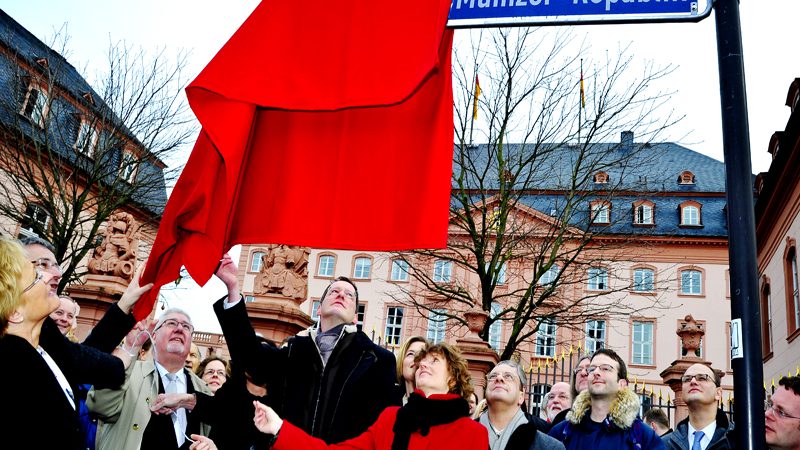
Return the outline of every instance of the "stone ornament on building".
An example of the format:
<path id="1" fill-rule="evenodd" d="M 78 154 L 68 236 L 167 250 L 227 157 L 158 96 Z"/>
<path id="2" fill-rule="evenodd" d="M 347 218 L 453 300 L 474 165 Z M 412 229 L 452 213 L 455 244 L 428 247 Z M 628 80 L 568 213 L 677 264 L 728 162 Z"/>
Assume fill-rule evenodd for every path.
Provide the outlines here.
<path id="1" fill-rule="evenodd" d="M 697 355 L 701 344 L 701 340 L 705 333 L 703 329 L 695 320 L 691 315 L 687 315 L 684 320 L 680 325 L 676 332 L 681 340 L 682 346 L 682 354 L 685 355 L 693 356 Z"/>
<path id="2" fill-rule="evenodd" d="M 299 247 L 280 244 L 270 244 L 262 258 L 262 267 L 255 280 L 254 293 L 262 295 L 271 294 L 277 294 L 281 296 L 298 299 L 305 299 L 307 294 L 308 262 L 310 251 L 307 247 Z"/>
<path id="3" fill-rule="evenodd" d="M 139 225 L 130 213 L 121 212 L 110 215 L 103 233 L 103 239 L 95 249 L 92 259 L 88 262 L 88 272 L 91 274 L 115 276 L 130 280 L 135 270 L 136 254 L 138 243 L 138 233 Z"/>

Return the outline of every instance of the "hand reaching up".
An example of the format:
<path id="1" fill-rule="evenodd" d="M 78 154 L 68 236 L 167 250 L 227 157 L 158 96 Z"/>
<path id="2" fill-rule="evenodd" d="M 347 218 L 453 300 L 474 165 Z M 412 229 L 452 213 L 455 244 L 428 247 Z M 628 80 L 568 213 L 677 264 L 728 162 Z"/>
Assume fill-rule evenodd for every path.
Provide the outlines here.
<path id="1" fill-rule="evenodd" d="M 230 255 L 227 252 L 220 261 L 220 264 L 215 274 L 226 286 L 228 290 L 228 302 L 234 302 L 239 300 L 239 292 L 240 294 L 238 276 L 238 270 Z"/>
<path id="2" fill-rule="evenodd" d="M 130 283 L 123 294 L 118 303 L 118 305 L 124 313 L 128 314 L 133 306 L 145 292 L 149 291 L 153 287 L 153 283 L 149 283 L 143 286 L 139 286 L 140 279 L 147 262 L 145 259 L 139 266 L 134 274 Z"/>
<path id="3" fill-rule="evenodd" d="M 283 421 L 273 409 L 257 401 L 253 402 L 255 408 L 254 423 L 257 429 L 261 432 L 267 434 L 276 435 L 280 429 L 283 423 Z"/>

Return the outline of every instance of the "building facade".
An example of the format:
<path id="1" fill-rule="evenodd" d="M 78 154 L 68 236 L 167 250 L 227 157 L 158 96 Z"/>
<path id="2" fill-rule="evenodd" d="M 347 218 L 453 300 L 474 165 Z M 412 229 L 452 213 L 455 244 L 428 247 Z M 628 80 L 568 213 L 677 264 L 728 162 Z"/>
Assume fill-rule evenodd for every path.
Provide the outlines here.
<path id="1" fill-rule="evenodd" d="M 797 374 L 800 369 L 800 294 L 798 279 L 798 268 L 797 241 L 800 237 L 800 173 L 797 169 L 800 165 L 800 78 L 796 78 L 789 87 L 786 104 L 792 111 L 784 130 L 774 133 L 769 142 L 768 150 L 773 158 L 768 172 L 757 175 L 755 186 L 757 197 L 756 206 L 756 232 L 760 286 L 762 354 L 764 361 L 764 378 L 767 385 L 776 385 L 780 377 Z"/>
<path id="2" fill-rule="evenodd" d="M 611 195 L 588 196 L 575 220 L 605 227 L 592 239 L 608 243 L 591 256 L 591 264 L 578 265 L 575 281 L 558 287 L 557 299 L 591 298 L 593 313 L 576 324 L 558 316 L 541 324 L 537 332 L 519 346 L 516 355 L 529 370 L 550 366 L 566 375 L 570 368 L 561 369 L 569 355 L 605 347 L 612 348 L 627 360 L 632 383 L 662 392 L 665 399 L 670 391 L 659 374 L 683 355 L 676 331 L 690 314 L 706 332 L 698 355 L 725 373 L 722 386 L 730 393 L 734 382 L 729 357 L 730 294 L 728 288 L 728 256 L 723 163 L 672 143 L 643 144 L 652 168 L 640 172 L 609 168 L 594 175 L 595 189 L 607 191 L 603 185 L 620 177 L 633 179 Z M 308 259 L 308 298 L 299 307 L 316 321 L 321 292 L 336 276 L 347 276 L 357 283 L 360 295 L 358 323 L 370 338 L 394 350 L 411 336 L 422 335 L 431 340 L 452 342 L 467 335 L 467 330 L 445 317 L 460 311 L 456 303 L 429 293 L 408 271 L 425 270 L 433 282 L 456 283 L 460 286 L 478 286 L 477 275 L 451 261 L 434 259 L 408 264 L 399 254 L 318 249 L 311 249 Z M 519 219 L 547 223 L 555 213 L 559 192 L 545 190 L 525 197 L 514 214 Z M 264 245 L 242 245 L 239 267 L 244 296 L 251 302 L 259 299 L 253 288 L 268 247 Z M 494 293 L 514 292 L 526 284 L 533 266 L 528 260 L 514 260 L 504 269 Z M 511 323 L 495 322 L 488 332 L 488 344 L 501 353 L 511 331 Z M 609 153 L 633 143 L 633 134 L 623 133 L 621 143 L 607 143 Z M 550 275 L 544 274 L 538 283 L 547 284 Z M 547 392 L 547 386 L 534 386 L 536 392 Z M 624 308 L 627 314 L 615 314 L 614 308 Z M 451 227 L 451 239 L 459 232 Z M 408 296 L 420 296 L 413 303 Z"/>

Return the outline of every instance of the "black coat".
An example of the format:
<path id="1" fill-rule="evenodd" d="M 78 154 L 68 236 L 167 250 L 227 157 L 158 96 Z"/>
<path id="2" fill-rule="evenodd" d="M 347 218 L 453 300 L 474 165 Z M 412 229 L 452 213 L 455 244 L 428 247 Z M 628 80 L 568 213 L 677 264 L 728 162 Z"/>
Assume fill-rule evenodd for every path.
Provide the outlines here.
<path id="1" fill-rule="evenodd" d="M 736 448 L 733 424 L 730 423 L 725 413 L 719 408 L 716 415 L 716 429 L 706 450 L 727 450 Z M 688 435 L 688 425 L 689 417 L 678 423 L 674 431 L 663 436 L 662 440 L 668 450 L 689 450 Z"/>
<path id="2" fill-rule="evenodd" d="M 339 340 L 324 368 L 318 348 L 310 336 L 298 336 L 291 338 L 286 346 L 279 348 L 263 346 L 256 338 L 243 301 L 226 310 L 223 306 L 224 298 L 214 304 L 214 308 L 220 323 L 234 364 L 239 364 L 241 369 L 266 378 L 269 394 L 277 393 L 273 400 L 275 409 L 282 417 L 312 435 L 330 443 L 336 443 L 359 435 L 375 422 L 382 411 L 388 406 L 398 406 L 401 402 L 396 386 L 396 362 L 392 353 L 376 345 L 362 332 L 346 332 Z"/>
<path id="3" fill-rule="evenodd" d="M 5 386 L 4 402 L 7 412 L 2 421 L 3 436 L 2 447 L 12 449 L 82 449 L 82 437 L 77 411 L 72 408 L 55 376 L 40 354 L 28 341 L 13 335 L 5 335 L 0 340 L 0 360 L 5 362 L 0 373 L 0 385 Z M 86 366 L 96 369 L 98 374 L 89 378 L 100 383 L 119 386 L 124 380 L 124 367 L 119 359 L 93 349 L 67 342 L 45 349 L 57 363 L 71 385 L 77 379 L 86 380 L 83 368 L 76 370 L 77 364 L 60 365 L 59 361 L 80 358 Z M 93 357 L 102 355 L 98 360 Z"/>

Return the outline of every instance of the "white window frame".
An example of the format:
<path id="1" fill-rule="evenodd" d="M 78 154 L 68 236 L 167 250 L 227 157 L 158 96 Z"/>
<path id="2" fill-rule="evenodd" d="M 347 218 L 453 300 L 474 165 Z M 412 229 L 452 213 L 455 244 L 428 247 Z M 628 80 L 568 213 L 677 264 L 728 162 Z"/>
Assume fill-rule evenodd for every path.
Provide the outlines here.
<path id="1" fill-rule="evenodd" d="M 364 302 L 359 302 L 357 306 L 357 312 L 356 317 L 357 323 L 355 324 L 359 327 L 363 328 L 364 319 L 365 317 L 366 303 Z"/>
<path id="2" fill-rule="evenodd" d="M 680 271 L 681 282 L 680 293 L 683 295 L 702 295 L 703 274 L 700 270 L 694 269 L 685 269 Z M 696 282 L 692 274 L 697 274 Z"/>
<path id="3" fill-rule="evenodd" d="M 534 355 L 540 357 L 554 357 L 555 355 L 557 332 L 557 326 L 555 320 L 551 318 L 546 319 L 542 319 L 536 334 L 535 346 L 534 351 Z"/>
<path id="4" fill-rule="evenodd" d="M 80 153 L 90 158 L 94 157 L 97 148 L 99 137 L 98 129 L 88 121 L 82 119 L 79 128 L 77 137 L 73 147 Z M 124 155 L 131 152 L 123 152 L 123 165 L 124 163 Z M 120 169 L 124 171 L 124 164 Z"/>
<path id="5" fill-rule="evenodd" d="M 689 225 L 691 226 L 696 225 L 700 225 L 700 208 L 696 206 L 692 205 L 687 205 L 682 208 L 681 215 L 681 225 Z"/>
<path id="6" fill-rule="evenodd" d="M 653 353 L 654 345 L 654 323 L 651 321 L 633 321 L 632 326 L 632 334 L 631 338 L 632 346 L 632 364 L 637 365 L 653 365 L 654 357 Z"/>
<path id="7" fill-rule="evenodd" d="M 430 311 L 428 320 L 427 333 L 427 339 L 430 343 L 435 344 L 443 342 L 445 338 L 446 324 L 447 318 L 445 309 L 434 309 Z"/>
<path id="8" fill-rule="evenodd" d="M 653 207 L 648 204 L 640 204 L 635 208 L 635 212 L 634 223 L 641 225 L 653 225 Z"/>
<path id="9" fill-rule="evenodd" d="M 318 323 L 319 320 L 319 309 L 321 305 L 321 300 L 314 300 L 313 302 L 312 300 L 310 315 L 311 319 Z"/>
<path id="10" fill-rule="evenodd" d="M 30 83 L 28 87 L 22 107 L 20 112 L 23 116 L 28 118 L 38 126 L 43 128 L 45 121 L 49 109 L 49 93 L 39 85 L 36 83 Z M 31 95 L 33 91 L 36 91 L 36 97 L 35 101 L 29 113 L 25 113 L 29 105 Z"/>
<path id="11" fill-rule="evenodd" d="M 633 291 L 638 292 L 654 292 L 655 288 L 655 270 L 648 268 L 635 268 L 633 276 Z M 647 278 L 646 273 L 649 273 L 649 281 Z"/>
<path id="12" fill-rule="evenodd" d="M 391 306 L 387 308 L 385 326 L 384 340 L 384 345 L 399 346 L 402 341 L 402 332 L 403 324 L 404 308 L 399 306 Z"/>
<path id="13" fill-rule="evenodd" d="M 26 206 L 26 210 L 24 215 L 25 221 L 29 224 L 26 228 L 25 223 L 21 224 L 21 229 L 38 236 L 33 226 L 30 226 L 34 223 L 39 224 L 42 230 L 47 230 L 51 218 L 43 206 L 33 202 L 29 202 Z M 29 209 L 33 210 L 33 213 L 29 213 Z"/>
<path id="14" fill-rule="evenodd" d="M 252 272 L 259 272 L 261 268 L 263 256 L 266 254 L 261 251 L 257 251 L 252 253 L 249 271 Z"/>
<path id="15" fill-rule="evenodd" d="M 433 282 L 442 283 L 448 283 L 452 281 L 452 261 L 442 260 L 441 259 L 434 262 Z"/>
<path id="16" fill-rule="evenodd" d="M 335 264 L 336 260 L 335 256 L 331 255 L 321 255 L 319 258 L 319 265 L 317 269 L 317 276 L 324 277 L 333 277 L 335 272 Z"/>
<path id="17" fill-rule="evenodd" d="M 597 350 L 605 347 L 606 331 L 606 321 L 601 319 L 597 319 L 593 320 L 586 321 L 586 328 L 585 349 L 587 354 L 593 353 Z"/>
<path id="18" fill-rule="evenodd" d="M 357 279 L 361 280 L 366 279 L 370 279 L 371 273 L 371 266 L 372 262 L 371 258 L 362 256 L 355 258 L 354 263 L 353 275 L 353 279 Z"/>
<path id="19" fill-rule="evenodd" d="M 497 320 L 490 325 L 489 330 L 489 337 L 488 342 L 491 348 L 499 353 L 500 350 L 500 344 L 502 340 L 502 331 L 503 333 L 502 324 L 502 320 Z M 491 306 L 490 313 L 491 318 L 495 318 L 498 317 L 501 311 L 501 307 L 498 303 L 494 302 Z"/>
<path id="20" fill-rule="evenodd" d="M 400 259 L 393 259 L 392 261 L 390 279 L 392 281 L 399 281 L 403 282 L 408 281 L 409 275 L 409 265 L 407 261 Z"/>
<path id="21" fill-rule="evenodd" d="M 557 265 L 553 264 L 547 271 L 543 273 L 538 281 L 539 286 L 543 286 L 549 284 L 554 283 L 558 276 L 560 269 Z"/>
<path id="22" fill-rule="evenodd" d="M 590 209 L 591 211 L 591 224 L 606 224 L 610 223 L 610 204 L 606 202 L 598 202 L 592 204 Z"/>
<path id="23" fill-rule="evenodd" d="M 605 291 L 609 289 L 609 281 L 608 270 L 603 267 L 590 267 L 587 271 L 587 290 L 596 291 Z"/>

